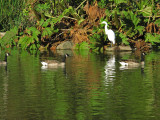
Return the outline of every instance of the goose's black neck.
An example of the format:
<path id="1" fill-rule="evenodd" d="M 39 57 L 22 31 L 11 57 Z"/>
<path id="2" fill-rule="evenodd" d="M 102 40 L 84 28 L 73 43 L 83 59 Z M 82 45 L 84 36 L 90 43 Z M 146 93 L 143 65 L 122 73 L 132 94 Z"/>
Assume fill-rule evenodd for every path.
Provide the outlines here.
<path id="1" fill-rule="evenodd" d="M 3 60 L 7 62 L 7 55 L 5 55 L 5 60 Z"/>
<path id="2" fill-rule="evenodd" d="M 145 53 L 142 53 L 141 56 L 141 62 L 143 62 L 145 58 L 143 57 L 145 57 Z"/>
<path id="3" fill-rule="evenodd" d="M 65 54 L 62 59 L 62 62 L 65 62 L 67 57 L 68 57 L 68 54 Z"/>
<path id="4" fill-rule="evenodd" d="M 66 60 L 66 56 L 63 56 L 62 61 L 63 62 L 67 61 Z"/>

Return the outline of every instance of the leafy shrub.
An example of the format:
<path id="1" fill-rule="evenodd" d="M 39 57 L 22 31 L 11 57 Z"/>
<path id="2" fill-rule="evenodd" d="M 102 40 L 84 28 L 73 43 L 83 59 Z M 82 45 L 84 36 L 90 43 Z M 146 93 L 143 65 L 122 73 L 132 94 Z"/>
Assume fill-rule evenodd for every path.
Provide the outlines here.
<path id="1" fill-rule="evenodd" d="M 29 48 L 32 49 L 38 49 L 40 46 L 40 44 L 38 36 L 40 33 L 41 32 L 34 27 L 29 27 L 31 28 L 26 28 L 26 34 L 21 37 L 20 38 L 18 42 L 18 45 L 23 49 Z"/>
<path id="2" fill-rule="evenodd" d="M 120 33 L 119 36 L 121 38 L 122 42 L 123 43 L 127 45 L 129 45 L 128 38 L 126 37 L 127 36 L 122 33 Z"/>
<path id="3" fill-rule="evenodd" d="M 16 27 L 15 27 L 9 31 L 7 31 L 5 35 L 0 39 L 0 45 L 2 48 L 11 47 L 12 45 L 16 45 L 16 41 L 14 40 L 18 39 L 18 36 L 16 36 L 18 32 L 18 28 Z"/>
<path id="4" fill-rule="evenodd" d="M 154 23 L 158 25 L 159 27 L 160 25 L 160 19 L 157 19 Z"/>
<path id="5" fill-rule="evenodd" d="M 126 31 L 126 35 L 130 37 L 134 37 L 136 34 L 143 35 L 144 27 L 145 26 L 141 26 L 139 25 L 141 21 L 140 18 L 138 18 L 136 14 L 135 14 L 131 11 L 126 12 L 128 11 L 126 11 L 121 12 L 123 13 L 125 17 L 123 19 L 124 21 L 123 26 L 122 26 L 124 31 Z"/>
<path id="6" fill-rule="evenodd" d="M 160 43 L 160 35 L 155 33 L 154 34 L 150 33 L 146 33 L 145 38 L 145 42 L 149 42 L 153 45 L 157 44 L 155 43 Z"/>
<path id="7" fill-rule="evenodd" d="M 52 37 L 50 36 L 54 33 L 56 33 L 60 30 L 56 29 L 53 28 L 55 28 L 54 25 L 60 20 L 56 19 L 51 18 L 47 19 L 45 22 L 42 18 L 41 21 L 40 20 L 38 25 L 42 27 L 41 32 L 41 37 L 42 39 L 48 37 Z"/>
<path id="8" fill-rule="evenodd" d="M 84 50 L 89 50 L 90 48 L 89 44 L 88 43 L 84 41 L 84 42 L 81 43 L 76 45 L 76 49 L 82 50 L 86 49 Z"/>

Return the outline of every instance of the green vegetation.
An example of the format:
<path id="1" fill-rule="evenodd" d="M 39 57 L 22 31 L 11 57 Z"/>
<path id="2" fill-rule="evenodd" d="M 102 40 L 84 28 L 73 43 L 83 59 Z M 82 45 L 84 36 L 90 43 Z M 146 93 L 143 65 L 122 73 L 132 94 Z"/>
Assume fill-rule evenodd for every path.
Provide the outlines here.
<path id="1" fill-rule="evenodd" d="M 15 46 L 19 47 L 23 49 L 38 49 L 41 47 L 46 47 L 48 48 L 56 46 L 61 42 L 67 39 L 71 39 L 76 45 L 76 48 L 81 49 L 92 49 L 93 51 L 97 51 L 102 50 L 103 47 L 108 44 L 108 40 L 106 35 L 104 35 L 104 26 L 98 24 L 104 20 L 108 22 L 110 28 L 114 30 L 116 34 L 116 43 L 119 44 L 131 45 L 136 48 L 135 42 L 136 40 L 144 41 L 147 43 L 151 43 L 152 45 L 159 46 L 160 40 L 160 4 L 159 0 L 137 0 L 133 1 L 129 0 L 101 0 L 97 1 L 93 0 L 88 3 L 87 0 L 75 0 L 77 1 L 69 0 L 43 0 L 45 1 L 37 0 L 32 1 L 28 0 L 22 1 L 18 0 L 12 1 L 8 0 L 5 2 L 1 0 L 0 3 L 1 8 L 0 13 L 0 31 L 7 31 L 5 36 L 0 40 L 0 47 L 3 48 Z"/>

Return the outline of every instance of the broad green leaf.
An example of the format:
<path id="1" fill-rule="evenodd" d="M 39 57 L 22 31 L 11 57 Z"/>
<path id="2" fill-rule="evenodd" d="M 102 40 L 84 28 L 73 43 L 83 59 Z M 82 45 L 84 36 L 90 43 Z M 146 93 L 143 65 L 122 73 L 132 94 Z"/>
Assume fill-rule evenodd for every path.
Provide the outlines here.
<path id="1" fill-rule="evenodd" d="M 160 43 L 160 35 L 159 34 L 155 34 L 147 33 L 145 36 L 145 42 L 149 42 L 153 44 L 154 45 L 156 43 Z"/>
<path id="2" fill-rule="evenodd" d="M 141 34 L 139 35 L 143 35 L 144 30 L 144 26 L 136 26 L 135 29 L 139 31 L 138 32 Z"/>
<path id="3" fill-rule="evenodd" d="M 119 35 L 122 40 L 122 44 L 123 42 L 124 44 L 129 45 L 128 38 L 126 37 L 127 36 L 122 33 L 119 34 Z"/>
<path id="4" fill-rule="evenodd" d="M 158 25 L 159 27 L 160 25 L 160 18 L 158 19 L 154 22 L 154 23 Z"/>
<path id="5" fill-rule="evenodd" d="M 50 27 L 46 27 L 43 31 L 42 33 L 42 37 L 49 36 L 51 36 L 53 33 L 52 29 Z"/>

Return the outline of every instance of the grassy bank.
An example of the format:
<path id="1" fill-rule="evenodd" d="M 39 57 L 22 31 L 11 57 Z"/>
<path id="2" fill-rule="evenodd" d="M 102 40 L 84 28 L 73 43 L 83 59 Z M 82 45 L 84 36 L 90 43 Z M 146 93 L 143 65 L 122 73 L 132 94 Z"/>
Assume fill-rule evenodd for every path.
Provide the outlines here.
<path id="1" fill-rule="evenodd" d="M 87 2 L 87 0 L 82 1 L 78 1 L 66 0 L 61 1 L 52 0 L 54 1 L 47 0 L 43 1 L 39 0 L 30 1 L 29 1 L 18 2 L 20 1 L 14 2 L 8 1 L 8 4 L 1 1 L 1 5 L 3 8 L 1 11 L 1 16 L 5 16 L 0 19 L 0 30 L 3 31 L 7 30 L 6 35 L 0 40 L 0 44 L 1 48 L 7 48 L 15 46 L 19 47 L 23 49 L 32 49 L 49 48 L 56 49 L 57 45 L 66 40 L 72 41 L 78 49 L 91 49 L 94 51 L 98 51 L 107 46 L 109 42 L 106 35 L 104 33 L 104 26 L 99 24 L 103 21 L 105 21 L 109 24 L 109 28 L 115 32 L 116 36 L 116 44 L 119 45 L 123 44 L 132 46 L 137 48 L 141 50 L 148 50 L 150 45 L 154 46 L 158 48 L 160 44 L 160 4 L 159 0 L 137 0 L 133 1 L 127 0 L 119 0 L 121 1 L 114 0 L 110 1 L 106 0 L 93 1 Z M 7 4 L 7 6 L 4 5 Z"/>

